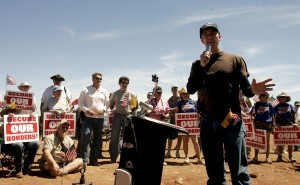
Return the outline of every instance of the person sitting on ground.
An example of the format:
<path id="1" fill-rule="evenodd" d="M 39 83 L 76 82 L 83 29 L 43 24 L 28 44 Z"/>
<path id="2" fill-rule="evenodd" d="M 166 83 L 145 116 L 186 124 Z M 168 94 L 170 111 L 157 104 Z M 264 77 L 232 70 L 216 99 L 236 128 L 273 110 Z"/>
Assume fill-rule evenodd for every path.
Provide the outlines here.
<path id="1" fill-rule="evenodd" d="M 3 148 L 7 151 L 12 151 L 14 158 L 14 163 L 16 172 L 14 176 L 18 178 L 23 178 L 23 176 L 30 173 L 32 164 L 39 148 L 40 146 L 39 141 L 32 141 L 30 142 L 18 142 L 10 144 L 6 144 Z M 21 114 L 19 113 L 23 110 L 15 108 L 15 104 L 7 104 L 5 108 L 1 111 L 1 116 L 4 117 L 4 115 L 13 116 L 16 114 Z M 24 154 L 26 153 L 27 155 Z"/>
<path id="2" fill-rule="evenodd" d="M 44 141 L 43 153 L 40 162 L 40 168 L 42 172 L 50 172 L 50 175 L 54 177 L 59 176 L 65 175 L 69 173 L 78 171 L 82 168 L 83 164 L 83 160 L 80 158 L 76 158 L 77 156 L 75 145 L 72 139 L 67 135 L 70 124 L 71 123 L 64 119 L 58 123 L 57 132 L 47 136 Z"/>

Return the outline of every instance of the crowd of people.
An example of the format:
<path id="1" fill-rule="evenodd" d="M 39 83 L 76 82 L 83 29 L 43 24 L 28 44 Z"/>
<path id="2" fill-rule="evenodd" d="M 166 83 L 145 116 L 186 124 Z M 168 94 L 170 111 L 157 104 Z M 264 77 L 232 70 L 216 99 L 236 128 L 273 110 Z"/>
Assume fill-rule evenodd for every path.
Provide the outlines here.
<path id="1" fill-rule="evenodd" d="M 271 79 L 259 82 L 254 79 L 250 85 L 246 64 L 242 57 L 222 51 L 219 45 L 221 35 L 218 26 L 214 23 L 206 23 L 200 29 L 200 39 L 206 48 L 201 55 L 199 60 L 193 62 L 186 87 L 179 89 L 175 84 L 171 88 L 172 95 L 167 101 L 162 97 L 163 91 L 160 86 L 155 86 L 152 92 L 148 93 L 146 102 L 154 108 L 147 116 L 154 119 L 175 124 L 175 113 L 198 113 L 199 117 L 200 135 L 178 135 L 177 131 L 168 135 L 167 145 L 165 157 L 170 159 L 173 140 L 177 139 L 176 152 L 176 158 L 180 157 L 181 142 L 183 143 L 184 159 L 183 164 L 190 164 L 188 144 L 190 138 L 194 147 L 196 162 L 206 166 L 208 177 L 208 184 L 226 184 L 224 162 L 228 163 L 233 184 L 250 184 L 247 159 L 249 152 L 245 142 L 245 126 L 242 120 L 243 115 L 250 116 L 253 120 L 254 128 L 266 130 L 267 134 L 267 141 L 266 162 L 272 163 L 269 157 L 270 151 L 270 139 L 274 126 L 289 126 L 298 127 L 300 113 L 299 109 L 300 101 L 296 101 L 294 105 L 287 103 L 292 99 L 284 92 L 277 96 L 279 104 L 274 107 L 268 102 L 269 98 L 267 91 L 271 91 L 274 85 L 269 83 Z M 101 86 L 102 74 L 97 72 L 92 75 L 92 84 L 83 88 L 79 96 L 77 114 L 80 121 L 80 137 L 77 147 L 67 133 L 71 123 L 66 120 L 62 120 L 58 123 L 56 132 L 43 138 L 42 155 L 40 161 L 40 169 L 53 177 L 75 172 L 88 165 L 99 166 L 98 159 L 101 155 L 102 141 L 102 133 L 105 113 L 113 114 L 111 134 L 109 146 L 110 162 L 116 163 L 121 151 L 124 128 L 128 121 L 126 116 L 135 111 L 138 107 L 136 94 L 128 89 L 130 79 L 126 76 L 121 76 L 118 81 L 119 89 L 111 93 Z M 51 77 L 53 84 L 45 90 L 42 96 L 40 105 L 41 113 L 50 112 L 57 115 L 62 115 L 73 111 L 74 105 L 71 101 L 72 97 L 69 89 L 61 84 L 65 79 L 62 75 L 57 74 Z M 35 156 L 40 146 L 39 141 L 8 144 L 1 148 L 12 148 L 14 157 L 15 176 L 21 178 L 29 172 Z M 34 101 L 32 107 L 24 112 L 8 104 L 1 112 L 1 116 L 7 115 L 12 116 L 19 114 L 29 114 L 33 116 L 37 109 Z M 250 112 L 242 112 L 240 93 L 249 98 L 258 93 L 260 100 L 253 105 Z M 22 82 L 18 87 L 20 91 L 28 92 L 32 86 L 27 82 Z M 294 146 L 288 146 L 289 161 L 296 162 L 292 155 Z M 278 146 L 278 162 L 282 161 L 283 147 Z M 190 100 L 190 94 L 198 93 L 198 101 Z M 258 162 L 258 150 L 255 148 L 255 155 L 251 162 Z M 76 146 L 78 155 L 71 155 Z M 200 157 L 203 151 L 204 160 Z"/>

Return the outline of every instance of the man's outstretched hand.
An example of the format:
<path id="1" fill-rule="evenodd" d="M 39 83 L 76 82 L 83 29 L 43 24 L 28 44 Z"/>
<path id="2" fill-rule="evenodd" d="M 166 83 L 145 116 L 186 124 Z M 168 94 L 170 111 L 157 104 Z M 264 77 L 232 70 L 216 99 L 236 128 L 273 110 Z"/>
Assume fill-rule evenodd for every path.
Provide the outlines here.
<path id="1" fill-rule="evenodd" d="M 261 82 L 256 82 L 256 79 L 253 79 L 252 82 L 252 87 L 251 89 L 253 94 L 263 94 L 263 93 L 268 91 L 272 91 L 274 86 L 276 85 L 274 84 L 267 84 L 271 81 L 273 80 L 270 78 L 268 79 L 267 79 Z"/>

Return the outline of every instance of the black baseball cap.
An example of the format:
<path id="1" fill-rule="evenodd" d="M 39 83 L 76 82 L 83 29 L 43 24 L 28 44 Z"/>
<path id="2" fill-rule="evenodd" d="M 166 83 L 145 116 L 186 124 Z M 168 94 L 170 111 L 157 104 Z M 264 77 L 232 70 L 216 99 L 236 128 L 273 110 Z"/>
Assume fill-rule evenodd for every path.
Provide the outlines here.
<path id="1" fill-rule="evenodd" d="M 158 92 L 162 92 L 162 89 L 159 85 L 158 87 L 157 85 L 156 90 L 154 93 Z M 155 89 L 156 88 L 153 88 L 153 92 Z"/>
<path id="2" fill-rule="evenodd" d="M 205 24 L 200 27 L 200 39 L 202 34 L 206 28 L 213 28 L 219 33 L 220 33 L 218 28 L 217 24 L 210 22 L 209 22 Z"/>

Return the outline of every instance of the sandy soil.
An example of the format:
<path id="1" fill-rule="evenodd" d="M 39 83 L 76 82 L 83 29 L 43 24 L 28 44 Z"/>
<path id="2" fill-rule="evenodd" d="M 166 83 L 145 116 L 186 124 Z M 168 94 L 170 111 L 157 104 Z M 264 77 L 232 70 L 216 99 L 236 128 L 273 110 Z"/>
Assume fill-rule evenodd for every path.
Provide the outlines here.
<path id="1" fill-rule="evenodd" d="M 299 163 L 294 163 L 295 171 L 290 162 L 273 162 L 272 164 L 263 163 L 255 164 L 249 164 L 249 169 L 252 174 L 257 174 L 257 178 L 251 178 L 252 185 L 294 185 L 300 183 L 300 152 L 294 152 L 294 157 Z M 165 185 L 184 184 L 189 185 L 202 184 L 206 184 L 207 178 L 205 166 L 194 163 L 187 165 L 183 165 L 184 158 L 169 158 L 165 160 L 169 165 L 164 166 L 161 185 Z M 52 178 L 43 176 L 39 170 L 36 161 L 41 157 L 41 149 L 40 149 L 34 163 L 32 173 L 21 179 L 6 176 L 9 172 L 7 168 L 0 169 L 0 184 L 3 185 L 35 185 L 39 184 L 48 185 L 58 184 L 69 185 L 73 183 L 78 182 L 81 176 L 80 173 L 70 174 L 63 177 Z M 103 154 L 105 158 L 97 160 L 103 165 L 98 167 L 88 166 L 85 174 L 86 184 L 90 183 L 98 185 L 114 185 L 114 170 L 118 167 L 118 163 L 110 164 L 109 155 L 107 151 L 108 146 L 108 142 L 104 142 L 103 147 Z M 195 154 L 191 143 L 189 143 L 190 149 L 189 156 L 193 156 Z M 274 161 L 276 160 L 278 154 L 272 153 L 270 158 Z M 263 161 L 265 158 L 265 154 L 261 153 L 258 160 Z M 227 174 L 227 179 L 230 183 L 230 174 Z M 175 156 L 175 152 L 173 149 L 170 155 Z M 182 157 L 183 155 L 183 150 L 179 150 Z M 174 147 L 177 141 L 173 142 Z M 253 151 L 250 155 L 253 156 Z M 287 154 L 285 154 L 286 158 Z"/>

